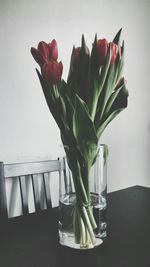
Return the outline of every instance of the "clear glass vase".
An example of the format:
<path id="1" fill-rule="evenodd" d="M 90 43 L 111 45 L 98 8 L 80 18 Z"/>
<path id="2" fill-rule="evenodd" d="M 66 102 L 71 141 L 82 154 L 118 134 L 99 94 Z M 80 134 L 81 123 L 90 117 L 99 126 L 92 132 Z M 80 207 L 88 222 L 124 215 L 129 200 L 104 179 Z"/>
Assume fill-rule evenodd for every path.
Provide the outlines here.
<path id="1" fill-rule="evenodd" d="M 81 249 L 89 249 L 98 246 L 102 244 L 107 235 L 106 226 L 107 226 L 106 217 L 106 211 L 107 203 L 106 199 L 107 189 L 107 167 L 108 147 L 105 145 L 99 145 L 96 160 L 89 172 L 88 178 L 89 182 L 90 201 L 88 205 L 82 204 L 78 206 L 77 192 L 78 188 L 74 184 L 73 176 L 71 171 L 68 166 L 67 161 L 65 156 L 63 159 L 63 163 L 66 167 L 64 171 L 60 176 L 59 187 L 59 241 L 61 245 L 67 246 L 72 248 Z M 94 220 L 94 226 L 91 230 L 89 222 Z"/>

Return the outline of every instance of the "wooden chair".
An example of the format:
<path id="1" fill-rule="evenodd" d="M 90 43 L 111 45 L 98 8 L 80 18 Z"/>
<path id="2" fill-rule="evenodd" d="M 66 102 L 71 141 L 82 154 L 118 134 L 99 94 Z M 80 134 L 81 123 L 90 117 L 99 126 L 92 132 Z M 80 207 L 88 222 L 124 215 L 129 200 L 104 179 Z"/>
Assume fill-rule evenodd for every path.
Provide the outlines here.
<path id="1" fill-rule="evenodd" d="M 26 179 L 30 177 L 32 184 L 34 200 L 35 208 L 35 212 L 39 212 L 41 210 L 40 203 L 40 199 L 38 183 L 38 179 L 37 179 L 39 174 L 42 175 L 43 182 L 44 188 L 44 192 L 46 201 L 47 209 L 51 209 L 52 207 L 50 190 L 49 185 L 49 175 L 53 172 L 58 172 L 60 177 L 62 170 L 65 174 L 65 164 L 64 160 L 61 160 L 57 159 L 59 160 L 54 160 L 40 161 L 24 163 L 6 164 L 2 162 L 0 162 L 0 221 L 4 220 L 8 218 L 7 205 L 7 200 L 5 184 L 5 179 L 10 178 L 14 179 L 13 178 L 17 177 L 19 180 L 19 184 L 21 196 L 22 210 L 22 214 L 24 215 L 29 213 L 28 201 L 27 194 Z"/>

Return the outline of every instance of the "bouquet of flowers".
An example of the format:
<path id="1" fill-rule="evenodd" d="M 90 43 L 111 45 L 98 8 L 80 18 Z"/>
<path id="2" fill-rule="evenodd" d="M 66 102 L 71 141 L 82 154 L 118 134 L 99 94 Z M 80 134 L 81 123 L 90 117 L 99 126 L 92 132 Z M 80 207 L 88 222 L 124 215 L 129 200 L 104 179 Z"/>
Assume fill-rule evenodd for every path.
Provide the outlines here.
<path id="1" fill-rule="evenodd" d="M 75 240 L 81 247 L 85 248 L 94 245 L 95 241 L 94 229 L 97 227 L 92 210 L 89 183 L 89 172 L 96 159 L 98 151 L 98 143 L 103 132 L 106 127 L 123 109 L 127 107 L 127 102 L 128 92 L 126 86 L 125 80 L 122 76 L 122 72 L 124 60 L 124 42 L 120 43 L 120 39 L 121 29 L 117 34 L 112 42 L 109 42 L 105 39 L 98 39 L 96 36 L 90 53 L 85 41 L 84 35 L 82 35 L 81 47 L 73 48 L 71 56 L 70 67 L 67 81 L 62 80 L 62 75 L 63 67 L 62 62 L 58 62 L 58 52 L 57 43 L 54 39 L 49 43 L 42 41 L 39 43 L 37 49 L 32 47 L 31 50 L 32 55 L 40 67 L 41 71 L 36 70 L 47 102 L 49 109 L 53 116 L 60 130 L 61 138 L 66 154 L 68 164 L 72 174 L 75 188 L 76 198 L 76 203 L 74 211 L 74 226 Z"/>

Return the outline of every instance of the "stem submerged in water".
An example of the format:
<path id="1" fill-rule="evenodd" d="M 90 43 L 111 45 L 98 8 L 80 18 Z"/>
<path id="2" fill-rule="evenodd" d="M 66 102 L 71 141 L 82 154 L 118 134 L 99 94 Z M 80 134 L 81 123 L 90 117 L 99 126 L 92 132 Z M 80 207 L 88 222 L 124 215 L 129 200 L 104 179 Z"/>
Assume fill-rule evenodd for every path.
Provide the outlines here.
<path id="1" fill-rule="evenodd" d="M 81 175 L 78 175 L 78 177 L 73 175 L 74 185 L 75 185 L 76 197 L 76 205 L 74 211 L 74 220 L 73 227 L 74 225 L 75 242 L 79 244 L 81 248 L 86 248 L 93 247 L 96 241 L 95 238 L 94 230 L 97 226 L 94 217 L 92 210 L 90 193 L 89 190 L 89 185 L 85 188 Z"/>
<path id="2" fill-rule="evenodd" d="M 93 247 L 95 243 L 95 238 L 94 229 L 92 225 L 88 214 L 87 209 L 89 209 L 89 207 L 87 208 L 83 207 L 85 206 L 79 207 L 77 205 L 75 206 L 74 215 L 74 219 L 75 223 L 74 224 L 75 242 L 79 244 L 81 248 L 88 248 L 89 246 Z"/>

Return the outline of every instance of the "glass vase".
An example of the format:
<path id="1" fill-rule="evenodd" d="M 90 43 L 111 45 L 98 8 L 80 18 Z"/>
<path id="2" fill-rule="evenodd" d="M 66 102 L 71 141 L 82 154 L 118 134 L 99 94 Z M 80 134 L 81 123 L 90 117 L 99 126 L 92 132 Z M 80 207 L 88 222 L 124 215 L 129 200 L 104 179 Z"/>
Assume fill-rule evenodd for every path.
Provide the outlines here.
<path id="1" fill-rule="evenodd" d="M 79 189 L 75 186 L 72 173 L 68 166 L 67 161 L 65 156 L 62 160 L 65 167 L 63 172 L 60 176 L 59 187 L 59 241 L 61 245 L 67 246 L 72 248 L 81 249 L 88 249 L 96 247 L 103 243 L 107 235 L 106 209 L 107 205 L 106 195 L 107 193 L 107 165 L 108 149 L 107 145 L 99 145 L 96 160 L 92 167 L 91 167 L 89 171 L 88 180 L 90 196 L 90 201 L 87 205 L 83 204 L 78 206 L 78 201 L 77 197 L 79 193 L 75 192 Z M 92 229 L 89 225 L 89 221 L 94 221 L 94 226 Z"/>

